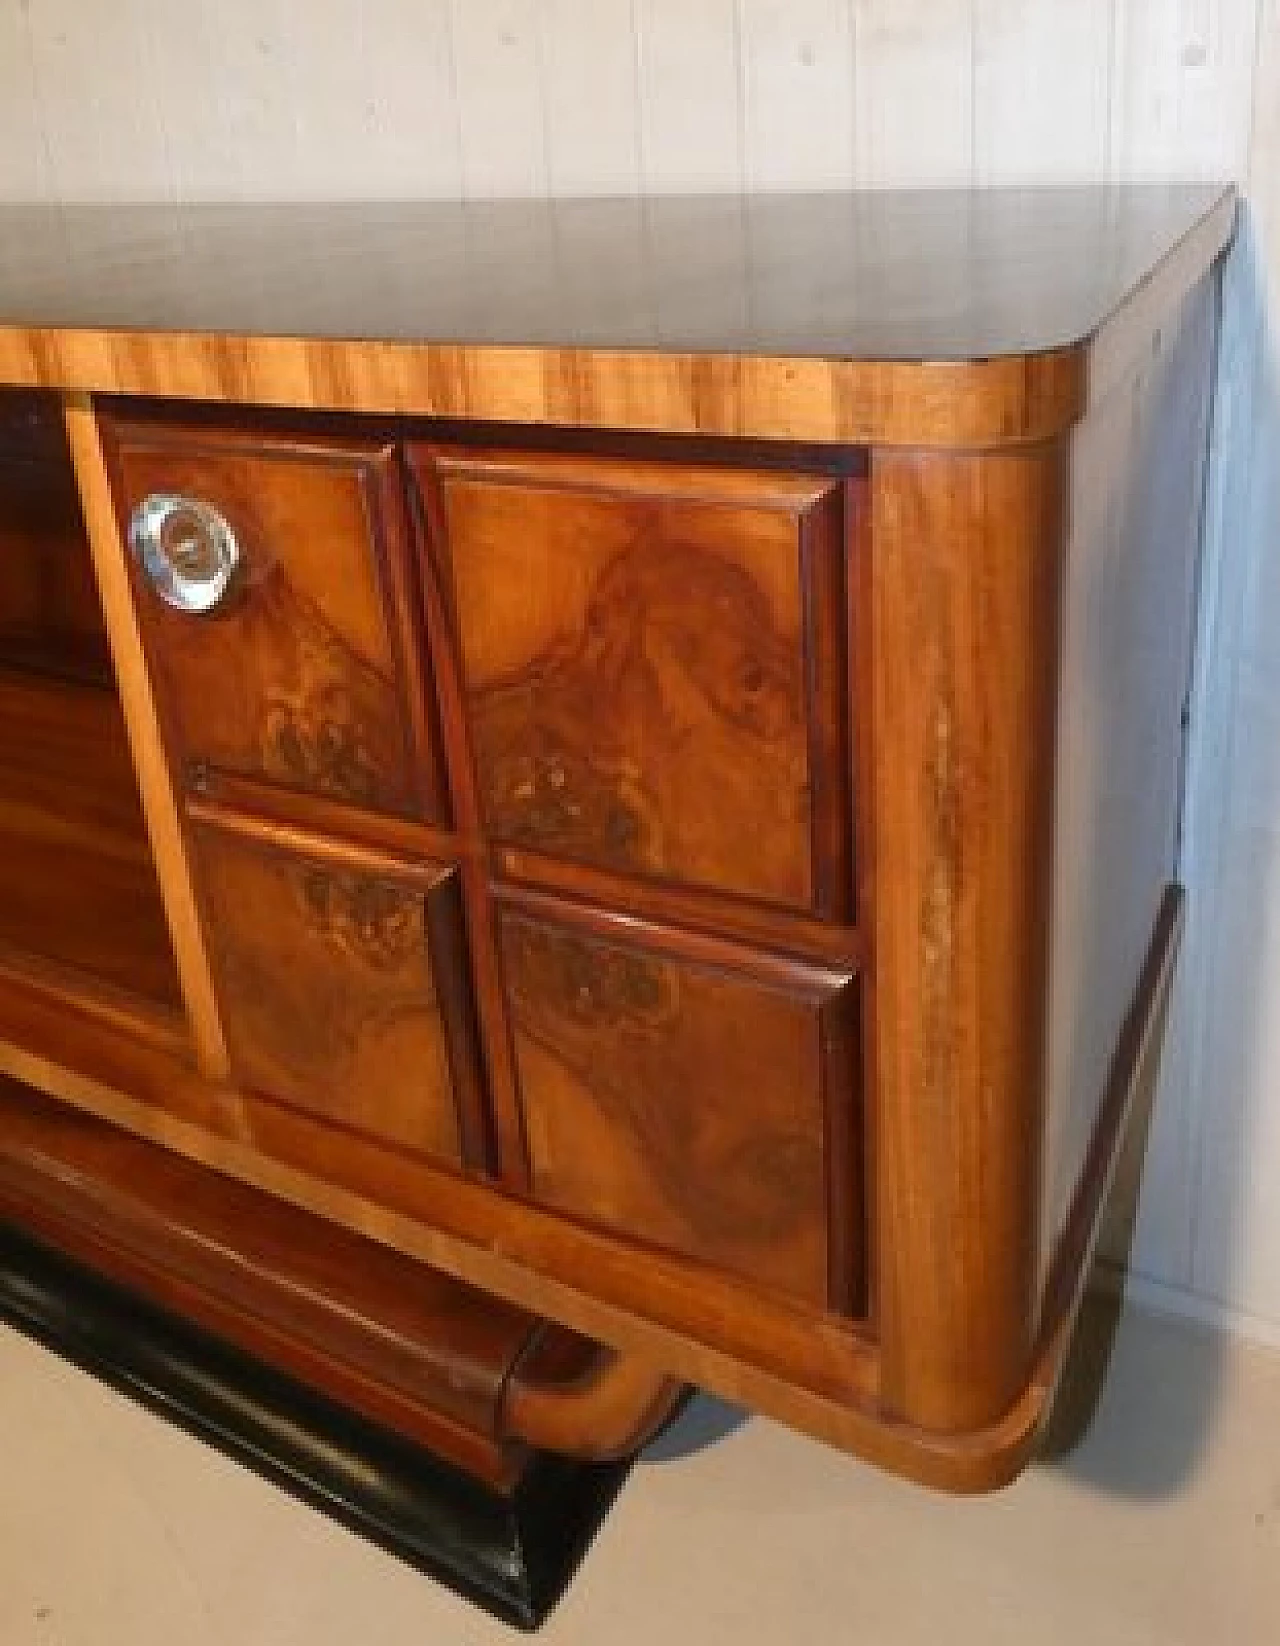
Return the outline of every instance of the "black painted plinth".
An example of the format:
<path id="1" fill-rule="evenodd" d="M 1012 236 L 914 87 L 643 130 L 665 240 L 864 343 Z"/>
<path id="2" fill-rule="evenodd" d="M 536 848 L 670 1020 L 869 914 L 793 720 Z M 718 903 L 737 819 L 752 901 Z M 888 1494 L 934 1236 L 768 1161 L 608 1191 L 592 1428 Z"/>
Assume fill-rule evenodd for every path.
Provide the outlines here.
<path id="1" fill-rule="evenodd" d="M 558 1600 L 628 1473 L 628 1464 L 583 1465 L 547 1455 L 535 1457 L 510 1495 L 502 1495 L 426 1451 L 358 1417 L 219 1340 L 105 1280 L 6 1225 L 0 1225 L 0 1318 L 163 1415 L 500 1618 L 523 1629 L 535 1629 Z"/>

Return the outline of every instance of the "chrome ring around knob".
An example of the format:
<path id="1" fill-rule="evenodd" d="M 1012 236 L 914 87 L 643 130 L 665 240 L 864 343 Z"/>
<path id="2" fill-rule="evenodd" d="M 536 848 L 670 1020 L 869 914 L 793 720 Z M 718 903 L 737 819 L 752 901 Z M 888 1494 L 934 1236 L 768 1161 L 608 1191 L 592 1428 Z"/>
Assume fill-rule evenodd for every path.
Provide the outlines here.
<path id="1" fill-rule="evenodd" d="M 241 560 L 241 549 L 229 524 L 217 509 L 206 503 L 177 494 L 156 493 L 145 498 L 135 509 L 130 522 L 130 546 L 153 589 L 167 604 L 183 612 L 197 614 L 211 612 L 226 596 Z"/>

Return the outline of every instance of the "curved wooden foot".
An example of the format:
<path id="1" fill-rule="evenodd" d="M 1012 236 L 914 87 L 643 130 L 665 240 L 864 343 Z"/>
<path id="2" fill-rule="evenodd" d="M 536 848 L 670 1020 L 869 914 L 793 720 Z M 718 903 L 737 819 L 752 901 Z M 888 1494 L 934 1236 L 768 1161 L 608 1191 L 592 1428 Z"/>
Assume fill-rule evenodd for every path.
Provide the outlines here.
<path id="1" fill-rule="evenodd" d="M 659 1431 L 673 1413 L 684 1392 L 684 1385 L 646 1363 L 593 1345 L 584 1365 L 566 1367 L 562 1332 L 547 1333 L 521 1360 L 508 1381 L 503 1406 L 503 1423 L 507 1434 L 536 1448 L 590 1461 L 612 1461 L 635 1453 Z"/>

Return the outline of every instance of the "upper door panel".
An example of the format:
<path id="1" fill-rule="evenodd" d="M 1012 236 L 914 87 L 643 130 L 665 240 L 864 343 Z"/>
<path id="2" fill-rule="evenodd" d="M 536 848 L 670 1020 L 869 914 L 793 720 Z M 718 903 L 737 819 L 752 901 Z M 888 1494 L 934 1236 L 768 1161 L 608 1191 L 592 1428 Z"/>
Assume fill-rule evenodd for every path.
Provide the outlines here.
<path id="1" fill-rule="evenodd" d="M 840 483 L 827 478 L 562 455 L 519 455 L 419 449 L 414 458 L 460 643 L 464 691 L 486 835 L 496 842 L 614 872 L 735 894 L 833 918 L 847 918 L 849 900 L 847 742 L 843 725 L 843 501 Z"/>
<path id="2" fill-rule="evenodd" d="M 112 428 L 117 494 L 126 529 L 133 523 L 138 606 L 162 715 L 187 782 L 204 767 L 393 814 L 437 819 L 444 808 L 426 691 L 420 678 L 420 645 L 402 487 L 392 449 L 375 443 L 331 442 L 137 424 Z M 165 597 L 140 554 L 137 522 L 150 502 L 159 572 L 181 579 L 184 566 L 200 575 L 225 544 L 201 541 L 209 520 L 223 523 L 238 560 L 220 595 L 208 579 L 192 584 L 204 609 L 179 609 Z"/>

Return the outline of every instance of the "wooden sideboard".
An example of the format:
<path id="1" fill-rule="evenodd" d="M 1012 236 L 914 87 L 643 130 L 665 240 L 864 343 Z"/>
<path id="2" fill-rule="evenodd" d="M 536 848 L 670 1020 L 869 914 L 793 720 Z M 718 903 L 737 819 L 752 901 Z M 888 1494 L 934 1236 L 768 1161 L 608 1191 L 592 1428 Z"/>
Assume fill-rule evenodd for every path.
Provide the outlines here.
<path id="1" fill-rule="evenodd" d="M 1235 221 L 1231 191 L 1186 187 L 464 205 L 0 208 L 0 1193 L 3 1310 L 523 1622 L 545 1610 L 634 1453 L 693 1384 L 927 1484 L 967 1492 L 1007 1482 L 1030 1458 L 1053 1399 L 1130 1105 L 1152 1071 L 1179 932 L 1178 823 L 1220 267 Z"/>

